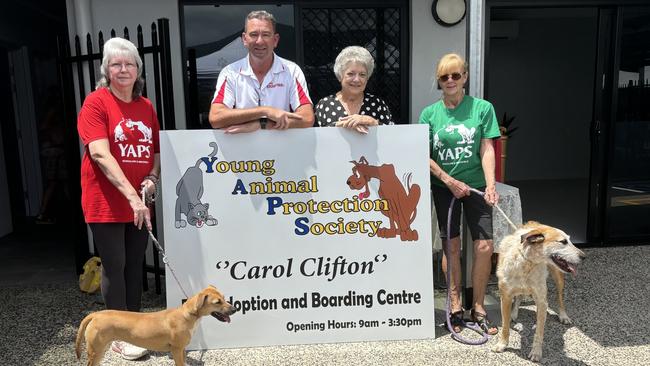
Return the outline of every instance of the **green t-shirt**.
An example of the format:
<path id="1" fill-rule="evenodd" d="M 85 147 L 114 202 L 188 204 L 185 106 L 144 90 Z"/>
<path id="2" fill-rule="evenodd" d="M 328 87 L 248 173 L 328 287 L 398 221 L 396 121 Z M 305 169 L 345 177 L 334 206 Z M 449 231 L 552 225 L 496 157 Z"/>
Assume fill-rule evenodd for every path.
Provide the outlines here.
<path id="1" fill-rule="evenodd" d="M 419 117 L 419 123 L 429 124 L 430 156 L 445 172 L 454 178 L 463 182 L 474 188 L 482 187 L 486 185 L 481 163 L 480 151 L 481 139 L 500 137 L 499 128 L 494 109 L 491 102 L 465 95 L 460 104 L 454 109 L 446 108 L 442 99 L 424 109 Z M 445 188 L 444 183 L 432 175 L 432 183 Z"/>

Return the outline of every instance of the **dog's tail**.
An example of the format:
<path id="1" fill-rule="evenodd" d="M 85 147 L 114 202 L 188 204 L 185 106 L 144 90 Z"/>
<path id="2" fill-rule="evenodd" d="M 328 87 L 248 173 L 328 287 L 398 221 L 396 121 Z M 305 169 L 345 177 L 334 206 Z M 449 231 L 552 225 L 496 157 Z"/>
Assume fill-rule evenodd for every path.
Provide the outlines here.
<path id="1" fill-rule="evenodd" d="M 409 224 L 412 224 L 415 219 L 417 215 L 417 204 L 419 200 L 421 193 L 419 185 L 411 183 L 412 177 L 412 173 L 406 173 L 403 177 L 403 181 L 408 199 L 408 211 L 413 212 L 409 218 Z"/>
<path id="2" fill-rule="evenodd" d="M 75 350 L 78 361 L 79 360 L 81 356 L 81 343 L 83 339 L 85 332 L 86 328 L 90 322 L 91 321 L 93 320 L 93 314 L 89 314 L 84 318 L 80 324 L 77 335 L 75 343 Z"/>

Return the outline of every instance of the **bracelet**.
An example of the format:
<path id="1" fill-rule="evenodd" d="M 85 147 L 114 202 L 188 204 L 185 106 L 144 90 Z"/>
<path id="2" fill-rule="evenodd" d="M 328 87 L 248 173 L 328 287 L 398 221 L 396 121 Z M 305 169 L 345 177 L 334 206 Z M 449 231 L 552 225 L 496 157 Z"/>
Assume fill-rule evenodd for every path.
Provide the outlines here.
<path id="1" fill-rule="evenodd" d="M 145 179 L 146 180 L 150 180 L 154 185 L 154 192 L 150 195 L 145 194 L 145 203 L 149 204 L 154 202 L 156 199 L 158 195 L 158 186 L 157 184 L 158 180 L 155 176 L 151 175 L 150 175 L 143 177 L 143 183 Z M 142 185 L 142 189 L 144 190 L 144 182 Z"/>
<path id="2" fill-rule="evenodd" d="M 155 175 L 148 175 L 143 178 L 143 180 L 149 179 L 154 185 L 158 185 L 157 184 L 159 180 Z"/>
<path id="3" fill-rule="evenodd" d="M 156 199 L 158 195 L 157 193 L 157 189 L 156 187 L 156 191 L 153 192 L 151 196 L 146 196 L 146 199 L 147 203 L 153 203 Z"/>

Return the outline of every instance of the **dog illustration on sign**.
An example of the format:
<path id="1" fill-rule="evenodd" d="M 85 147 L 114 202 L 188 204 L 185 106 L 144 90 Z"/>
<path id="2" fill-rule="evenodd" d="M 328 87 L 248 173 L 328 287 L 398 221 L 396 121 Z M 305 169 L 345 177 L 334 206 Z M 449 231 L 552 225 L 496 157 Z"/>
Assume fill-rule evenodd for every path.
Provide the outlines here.
<path id="1" fill-rule="evenodd" d="M 364 156 L 361 156 L 358 162 L 353 160 L 352 174 L 347 180 L 347 185 L 354 190 L 365 189 L 357 196 L 362 200 L 369 197 L 370 193 L 368 185 L 371 179 L 375 177 L 379 182 L 379 188 L 378 192 L 379 198 L 388 202 L 388 209 L 380 211 L 389 219 L 390 228 L 379 228 L 376 235 L 383 238 L 393 238 L 399 235 L 402 241 L 418 241 L 418 232 L 410 227 L 417 215 L 417 206 L 421 193 L 419 184 L 411 184 L 412 173 L 405 174 L 404 184 L 397 178 L 393 164 L 383 164 L 379 166 L 370 165 Z"/>
<path id="2" fill-rule="evenodd" d="M 208 226 L 215 226 L 219 222 L 208 213 L 209 204 L 201 202 L 204 189 L 203 182 L 203 173 L 199 166 L 204 160 L 203 158 L 197 160 L 194 166 L 189 167 L 178 182 L 176 188 L 177 197 L 175 207 L 175 228 L 181 228 L 186 227 L 187 223 L 196 227 L 202 227 L 204 224 Z M 214 149 L 209 155 L 210 160 L 217 154 L 218 146 L 214 141 L 209 144 Z M 184 214 L 187 220 L 182 219 L 181 214 Z"/>

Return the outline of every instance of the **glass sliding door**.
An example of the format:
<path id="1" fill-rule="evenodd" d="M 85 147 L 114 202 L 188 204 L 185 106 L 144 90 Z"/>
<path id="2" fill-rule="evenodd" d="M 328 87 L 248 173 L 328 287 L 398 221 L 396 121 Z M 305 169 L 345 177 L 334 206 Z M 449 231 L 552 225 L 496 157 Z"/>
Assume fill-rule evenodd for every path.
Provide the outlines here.
<path id="1" fill-rule="evenodd" d="M 619 36 L 615 54 L 617 68 L 614 77 L 618 79 L 614 88 L 612 104 L 613 111 L 610 129 L 608 156 L 607 205 L 605 236 L 608 241 L 627 239 L 647 240 L 650 236 L 650 12 L 650 7 L 624 7 L 619 9 L 617 32 Z"/>

